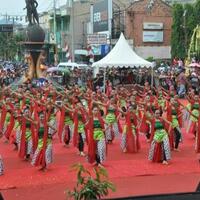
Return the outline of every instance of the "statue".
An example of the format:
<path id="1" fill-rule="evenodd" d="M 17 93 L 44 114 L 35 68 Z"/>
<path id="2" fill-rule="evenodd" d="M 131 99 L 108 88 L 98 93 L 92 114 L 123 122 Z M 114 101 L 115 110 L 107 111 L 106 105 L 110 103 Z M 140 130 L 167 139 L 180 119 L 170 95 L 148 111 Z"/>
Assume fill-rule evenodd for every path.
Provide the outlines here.
<path id="1" fill-rule="evenodd" d="M 27 16 L 29 23 L 29 24 L 26 29 L 26 34 L 25 41 L 22 43 L 25 47 L 27 54 L 26 58 L 28 65 L 28 70 L 24 77 L 24 82 L 28 81 L 32 81 L 34 78 L 38 79 L 42 77 L 44 77 L 44 70 L 42 64 L 44 61 L 44 53 L 42 50 L 44 44 L 45 36 L 45 32 L 39 24 L 39 18 L 37 10 L 38 4 L 36 0 L 25 0 L 26 4 L 26 6 L 27 7 L 23 8 L 27 10 Z"/>
<path id="2" fill-rule="evenodd" d="M 39 18 L 37 10 L 38 4 L 36 0 L 25 0 L 26 4 L 26 6 L 27 7 L 23 8 L 27 10 L 27 17 L 30 25 L 35 24 L 39 24 Z"/>

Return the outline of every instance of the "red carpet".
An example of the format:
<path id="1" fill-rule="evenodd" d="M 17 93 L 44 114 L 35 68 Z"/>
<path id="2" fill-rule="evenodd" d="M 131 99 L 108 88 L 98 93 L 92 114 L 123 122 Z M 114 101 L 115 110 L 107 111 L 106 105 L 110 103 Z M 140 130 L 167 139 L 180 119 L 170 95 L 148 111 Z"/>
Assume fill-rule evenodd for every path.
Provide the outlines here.
<path id="1" fill-rule="evenodd" d="M 189 135 L 185 134 L 183 143 L 180 148 L 182 152 L 172 152 L 172 160 L 170 165 L 166 166 L 149 162 L 147 159 L 149 144 L 145 143 L 144 136 L 141 136 L 142 150 L 136 154 L 125 154 L 121 152 L 118 140 L 116 142 L 108 147 L 108 157 L 105 166 L 107 168 L 110 178 L 117 187 L 117 192 L 110 194 L 110 197 L 116 197 L 151 194 L 182 192 L 191 192 L 195 190 L 200 180 L 200 165 L 198 161 L 198 156 L 194 151 L 194 139 Z M 70 166 L 75 163 L 81 162 L 90 169 L 93 169 L 84 159 L 76 155 L 76 149 L 72 148 L 64 148 L 55 138 L 54 143 L 54 162 L 47 172 L 41 172 L 34 168 L 28 162 L 22 161 L 17 157 L 17 153 L 12 150 L 12 146 L 4 143 L 1 139 L 0 146 L 0 152 L 3 158 L 5 167 L 5 175 L 0 177 L 0 192 L 2 192 L 6 200 L 34 200 L 32 199 L 43 200 L 66 199 L 64 193 L 65 189 L 74 186 L 76 179 L 74 172 L 70 172 Z"/>

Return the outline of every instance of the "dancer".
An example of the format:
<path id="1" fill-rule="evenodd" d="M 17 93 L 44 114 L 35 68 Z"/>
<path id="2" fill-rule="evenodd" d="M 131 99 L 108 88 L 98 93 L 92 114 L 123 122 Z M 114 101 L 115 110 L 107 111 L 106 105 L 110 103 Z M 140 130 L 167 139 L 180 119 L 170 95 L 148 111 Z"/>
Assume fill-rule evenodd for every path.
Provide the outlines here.
<path id="1" fill-rule="evenodd" d="M 74 131 L 73 120 L 73 110 L 69 107 L 69 103 L 68 100 L 66 102 L 65 100 L 62 106 L 54 104 L 59 108 L 59 109 L 61 113 L 59 123 L 58 130 L 58 134 L 60 139 L 63 144 L 64 142 L 65 147 L 69 147 L 69 144 L 72 137 L 73 129 Z"/>
<path id="2" fill-rule="evenodd" d="M 200 116 L 198 119 L 198 130 L 196 136 L 195 145 L 195 149 L 196 153 L 200 153 Z"/>
<path id="3" fill-rule="evenodd" d="M 113 98 L 109 101 L 111 102 L 107 105 L 107 113 L 105 118 L 106 124 L 106 141 L 110 144 L 112 143 L 115 137 L 119 137 L 120 134 L 119 131 L 117 115 L 117 107 L 115 103 L 115 100 Z M 100 103 L 99 103 L 100 105 L 102 104 Z"/>
<path id="4" fill-rule="evenodd" d="M 29 160 L 31 155 L 34 151 L 35 145 L 35 137 L 34 128 L 33 126 L 35 122 L 31 117 L 30 107 L 29 109 L 28 105 L 24 110 L 23 112 L 21 124 L 21 131 L 19 147 L 19 157 L 28 161 Z"/>
<path id="5" fill-rule="evenodd" d="M 86 132 L 85 128 L 86 118 L 86 113 L 83 107 L 81 102 L 79 101 L 73 115 L 74 117 L 74 128 L 73 139 L 73 143 L 75 147 L 78 147 L 80 157 L 81 156 L 85 156 L 84 149 L 86 138 Z"/>
<path id="6" fill-rule="evenodd" d="M 126 123 L 124 127 L 124 132 L 123 130 L 122 137 L 121 146 L 122 150 L 125 154 L 127 152 L 130 153 L 135 153 L 139 151 L 140 147 L 139 139 L 138 126 L 138 122 L 139 120 L 137 114 L 136 116 L 137 110 L 137 106 L 135 105 L 130 105 L 128 108 L 128 110 L 125 114 L 123 111 L 123 115 L 124 114 L 126 119 Z"/>
<path id="7" fill-rule="evenodd" d="M 51 127 L 54 127 L 54 129 L 49 128 L 49 131 L 52 136 L 54 134 L 54 130 L 55 128 L 56 130 L 57 128 L 57 124 L 56 117 L 57 111 L 55 107 L 54 106 L 54 102 L 53 95 L 49 94 L 48 98 L 47 99 L 47 105 L 45 106 L 47 115 L 47 119 L 48 123 L 52 126 Z"/>
<path id="8" fill-rule="evenodd" d="M 10 140 L 10 143 L 15 145 L 15 149 L 13 150 L 18 150 L 18 146 L 20 142 L 20 138 L 21 122 L 21 115 L 20 102 L 18 101 L 17 100 L 15 104 L 14 117 L 15 121 L 14 122 L 14 126 L 12 132 L 11 132 L 9 140 Z"/>
<path id="9" fill-rule="evenodd" d="M 187 131 L 189 134 L 193 134 L 194 136 L 195 137 L 198 130 L 197 131 L 197 126 L 199 115 L 199 99 L 198 95 L 195 95 L 194 98 L 194 100 L 190 101 L 190 102 L 187 106 L 186 108 L 190 115 L 190 117 Z"/>
<path id="10" fill-rule="evenodd" d="M 105 130 L 105 123 L 101 116 L 99 109 L 97 106 L 94 106 L 92 112 L 92 116 L 91 114 L 90 119 L 87 126 L 90 131 L 89 130 L 88 149 L 88 161 L 94 165 L 102 166 L 103 162 L 106 158 L 106 149 Z"/>
<path id="11" fill-rule="evenodd" d="M 143 105 L 144 109 L 142 119 L 140 126 L 140 132 L 145 134 L 146 136 L 147 142 L 150 142 L 151 132 L 151 121 L 150 123 L 149 119 L 153 114 L 155 110 L 157 107 L 157 105 L 155 105 L 155 102 L 151 102 L 150 96 L 148 94 L 145 98 L 144 102 L 138 102 L 138 103 Z"/>
<path id="12" fill-rule="evenodd" d="M 151 146 L 149 151 L 149 155 L 148 159 L 151 161 L 156 162 L 161 162 L 164 164 L 168 164 L 168 162 L 171 158 L 170 146 L 169 141 L 168 134 L 165 129 L 165 124 L 168 123 L 170 123 L 163 119 L 165 118 L 161 118 L 161 114 L 159 109 L 156 109 L 155 111 L 155 115 L 152 120 L 151 118 L 152 133 L 151 137 L 152 139 Z M 169 133 L 171 128 L 171 126 L 169 129 Z"/>
<path id="13" fill-rule="evenodd" d="M 4 171 L 3 161 L 1 155 L 0 156 L 0 176 L 3 175 Z M 1 131 L 0 133 L 0 138 L 1 138 L 3 134 L 2 133 Z"/>
<path id="14" fill-rule="evenodd" d="M 1 120 L 2 125 L 0 126 L 3 126 L 3 135 L 5 136 L 6 140 L 7 143 L 9 140 L 10 135 L 14 126 L 14 117 L 13 113 L 14 107 L 12 103 L 11 104 L 11 100 L 10 97 L 7 97 L 5 101 L 4 106 L 2 108 L 2 114 L 1 118 L 2 122 Z"/>
<path id="15" fill-rule="evenodd" d="M 172 131 L 173 132 L 169 133 L 169 137 L 170 145 L 172 150 L 179 151 L 179 144 L 181 140 L 182 136 L 181 130 L 180 126 L 179 121 L 178 119 L 183 115 L 182 113 L 178 115 L 179 111 L 179 105 L 178 107 L 177 103 L 174 98 L 171 98 L 170 102 L 167 102 L 167 120 L 172 123 Z"/>
<path id="16" fill-rule="evenodd" d="M 54 130 L 54 134 L 56 130 L 50 123 L 47 123 L 47 115 L 45 119 L 45 116 L 44 111 L 41 111 L 39 114 L 39 122 L 36 122 L 35 124 L 38 128 L 38 143 L 37 148 L 33 156 L 31 164 L 34 166 L 41 166 L 40 170 L 42 170 L 44 171 L 51 162 L 52 164 L 52 139 L 53 135 L 51 130 L 50 132 L 50 129 Z"/>

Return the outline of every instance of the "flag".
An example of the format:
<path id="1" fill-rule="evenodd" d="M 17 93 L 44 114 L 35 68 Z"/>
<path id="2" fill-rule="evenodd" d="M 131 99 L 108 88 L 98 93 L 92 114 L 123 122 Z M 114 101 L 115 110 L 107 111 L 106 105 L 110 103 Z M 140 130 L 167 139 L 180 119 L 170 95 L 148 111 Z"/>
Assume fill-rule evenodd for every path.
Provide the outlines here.
<path id="1" fill-rule="evenodd" d="M 94 63 L 94 54 L 92 50 L 92 48 L 93 47 L 89 46 L 87 48 L 89 60 L 90 63 Z"/>
<path id="2" fill-rule="evenodd" d="M 72 57 L 70 51 L 70 50 L 69 46 L 66 42 L 64 50 L 66 53 L 67 62 L 72 62 Z"/>

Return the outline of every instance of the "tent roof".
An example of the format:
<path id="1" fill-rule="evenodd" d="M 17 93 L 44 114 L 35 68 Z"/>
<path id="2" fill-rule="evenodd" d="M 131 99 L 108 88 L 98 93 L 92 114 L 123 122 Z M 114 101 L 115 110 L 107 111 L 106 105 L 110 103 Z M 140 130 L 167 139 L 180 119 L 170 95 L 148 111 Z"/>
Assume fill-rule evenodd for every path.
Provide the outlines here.
<path id="1" fill-rule="evenodd" d="M 130 46 L 127 42 L 122 32 L 121 35 L 118 41 L 115 46 L 110 52 L 109 54 L 99 61 L 94 63 L 93 63 L 92 67 L 151 67 L 152 65 L 153 64 L 145 60 L 139 56 L 132 50 Z"/>

